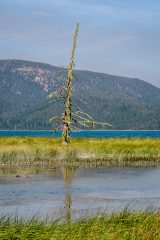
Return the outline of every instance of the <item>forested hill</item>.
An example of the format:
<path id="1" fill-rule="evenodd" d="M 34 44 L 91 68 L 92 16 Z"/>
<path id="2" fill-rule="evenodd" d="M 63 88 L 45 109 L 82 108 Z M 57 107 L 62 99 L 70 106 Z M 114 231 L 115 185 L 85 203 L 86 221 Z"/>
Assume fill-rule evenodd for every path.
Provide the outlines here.
<path id="1" fill-rule="evenodd" d="M 144 81 L 133 78 L 129 78 L 87 71 L 74 71 L 73 88 L 73 96 L 72 107 L 76 108 L 77 105 L 93 116 L 96 120 L 110 123 L 113 125 L 108 129 L 160 129 L 160 89 Z M 47 99 L 48 94 L 57 89 L 64 83 L 67 73 L 66 69 L 45 64 L 18 60 L 0 60 L 0 129 L 49 129 L 53 127 L 49 122 L 49 118 L 63 112 L 63 103 Z"/>

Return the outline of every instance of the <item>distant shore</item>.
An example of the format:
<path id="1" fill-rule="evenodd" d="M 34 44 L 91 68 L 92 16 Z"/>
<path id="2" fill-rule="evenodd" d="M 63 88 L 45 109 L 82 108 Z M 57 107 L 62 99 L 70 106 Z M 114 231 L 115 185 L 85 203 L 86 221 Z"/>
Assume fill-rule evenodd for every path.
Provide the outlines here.
<path id="1" fill-rule="evenodd" d="M 97 139 L 91 139 L 87 138 L 79 139 L 71 139 L 71 143 L 67 145 L 62 145 L 61 140 L 57 138 L 31 137 L 0 137 L 0 167 L 10 166 L 19 167 L 34 166 L 57 167 L 65 166 L 72 167 L 95 167 L 118 166 L 122 167 L 127 166 L 160 166 L 160 139 L 148 139 L 134 138 L 125 139 L 120 138 Z"/>

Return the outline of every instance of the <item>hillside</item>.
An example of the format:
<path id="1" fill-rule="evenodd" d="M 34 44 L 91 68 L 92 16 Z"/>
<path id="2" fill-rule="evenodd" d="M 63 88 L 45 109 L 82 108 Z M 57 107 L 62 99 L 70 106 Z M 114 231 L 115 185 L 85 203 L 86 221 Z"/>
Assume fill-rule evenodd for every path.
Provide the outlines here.
<path id="1" fill-rule="evenodd" d="M 138 79 L 115 76 L 87 71 L 75 71 L 74 73 L 75 77 L 73 81 L 73 108 L 77 105 L 94 116 L 97 120 L 111 123 L 113 127 L 108 129 L 160 129 L 160 89 L 144 81 Z M 0 129 L 49 129 L 53 127 L 49 122 L 49 118 L 63 112 L 63 105 L 55 101 L 47 99 L 48 94 L 55 90 L 64 83 L 67 73 L 66 69 L 45 64 L 18 60 L 0 60 Z M 87 103 L 86 105 L 78 99 L 81 99 Z"/>

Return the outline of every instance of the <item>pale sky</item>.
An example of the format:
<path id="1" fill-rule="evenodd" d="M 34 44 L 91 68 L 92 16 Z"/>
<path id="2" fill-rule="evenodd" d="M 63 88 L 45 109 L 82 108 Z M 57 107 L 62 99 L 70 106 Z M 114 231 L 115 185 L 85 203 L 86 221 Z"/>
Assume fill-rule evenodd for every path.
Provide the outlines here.
<path id="1" fill-rule="evenodd" d="M 126 0 L 0 0 L 0 53 L 1 59 L 19 59 L 35 61 L 47 63 L 57 66 L 68 66 L 69 58 L 73 40 L 73 34 L 77 20 L 80 24 L 80 28 L 75 61 L 77 69 L 83 69 L 117 75 L 140 78 L 153 84 L 160 87 L 160 0 L 136 0 L 132 1 Z"/>

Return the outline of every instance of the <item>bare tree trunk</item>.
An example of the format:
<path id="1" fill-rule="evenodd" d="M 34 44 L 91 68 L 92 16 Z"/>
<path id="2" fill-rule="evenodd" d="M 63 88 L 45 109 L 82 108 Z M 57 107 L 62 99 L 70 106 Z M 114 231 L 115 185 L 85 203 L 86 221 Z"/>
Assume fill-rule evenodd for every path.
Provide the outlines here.
<path id="1" fill-rule="evenodd" d="M 63 126 L 62 137 L 62 143 L 66 143 L 65 144 L 69 143 L 70 139 L 70 132 L 71 114 L 71 88 L 72 78 L 74 63 L 74 58 L 76 46 L 78 32 L 79 30 L 79 23 L 77 23 L 76 28 L 76 30 L 74 34 L 74 39 L 73 46 L 71 54 L 70 63 L 68 71 L 67 81 L 66 92 L 65 110 L 65 111 L 62 115 Z"/>

